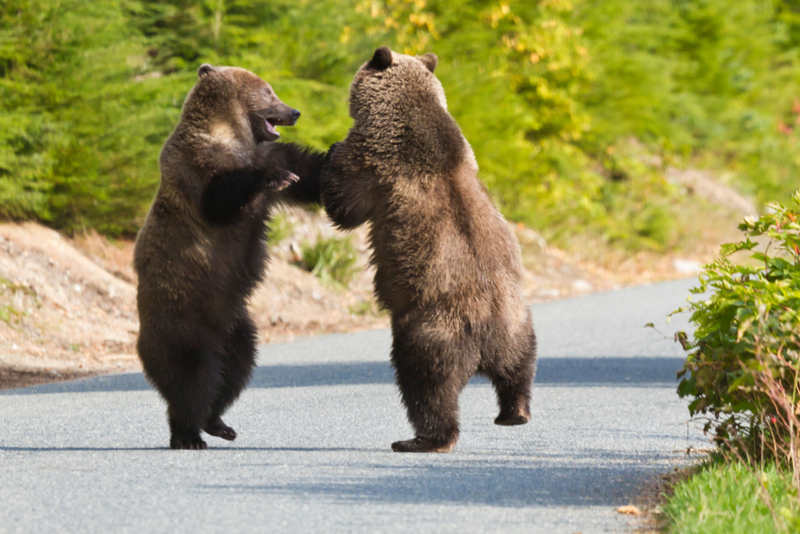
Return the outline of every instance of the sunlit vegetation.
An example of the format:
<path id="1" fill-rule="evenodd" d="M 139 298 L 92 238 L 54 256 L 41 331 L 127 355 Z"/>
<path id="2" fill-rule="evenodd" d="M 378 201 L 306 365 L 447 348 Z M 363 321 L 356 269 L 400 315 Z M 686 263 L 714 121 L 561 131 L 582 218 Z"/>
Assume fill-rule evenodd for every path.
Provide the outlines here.
<path id="1" fill-rule="evenodd" d="M 759 201 L 788 199 L 796 185 L 800 156 L 797 144 L 800 20 L 797 0 L 544 0 L 540 1 L 394 0 L 223 0 L 189 1 L 9 0 L 0 7 L 0 217 L 38 220 L 60 229 L 94 228 L 111 235 L 136 233 L 158 184 L 157 152 L 178 119 L 182 102 L 202 62 L 248 67 L 272 83 L 283 100 L 304 112 L 296 128 L 284 128 L 284 138 L 323 149 L 344 137 L 351 123 L 347 113 L 347 90 L 354 71 L 382 44 L 407 53 L 435 52 L 441 59 L 437 71 L 447 93 L 450 110 L 474 147 L 483 179 L 506 215 L 563 244 L 577 233 L 590 234 L 617 247 L 662 251 L 678 247 L 692 220 L 678 215 L 686 200 L 680 188 L 664 177 L 667 165 L 706 167 Z"/>

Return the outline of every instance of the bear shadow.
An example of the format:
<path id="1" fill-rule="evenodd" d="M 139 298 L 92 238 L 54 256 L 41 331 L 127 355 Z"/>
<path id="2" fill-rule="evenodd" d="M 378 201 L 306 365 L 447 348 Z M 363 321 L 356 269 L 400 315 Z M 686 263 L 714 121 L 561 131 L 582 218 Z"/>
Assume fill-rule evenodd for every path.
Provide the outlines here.
<path id="1" fill-rule="evenodd" d="M 352 476 L 324 481 L 250 485 L 207 485 L 202 488 L 213 493 L 222 490 L 246 493 L 283 494 L 291 497 L 307 499 L 313 496 L 336 502 L 380 502 L 410 504 L 452 504 L 515 508 L 525 508 L 533 506 L 616 506 L 626 503 L 663 471 L 663 465 L 650 466 L 617 464 L 610 466 L 566 466 L 570 459 L 565 457 L 556 462 L 563 465 L 542 465 L 542 460 L 534 462 L 527 458 L 520 458 L 514 462 L 497 465 L 476 465 L 475 461 L 459 462 L 459 465 L 442 465 L 438 462 L 410 467 L 386 466 L 371 466 L 366 476 Z"/>
<path id="2" fill-rule="evenodd" d="M 610 357 L 580 358 L 566 357 L 550 358 L 544 357 L 539 360 L 534 386 L 591 387 L 675 387 L 676 373 L 683 368 L 684 359 L 676 357 Z M 343 362 L 293 365 L 267 365 L 256 368 L 248 388 L 316 387 L 325 386 L 385 384 L 394 384 L 394 372 L 388 360 L 367 362 Z M 0 391 L 0 395 L 28 395 L 32 394 L 141 391 L 152 389 L 141 373 L 125 373 L 42 385 L 25 388 Z M 470 384 L 487 385 L 488 381 L 481 377 L 474 377 Z"/>

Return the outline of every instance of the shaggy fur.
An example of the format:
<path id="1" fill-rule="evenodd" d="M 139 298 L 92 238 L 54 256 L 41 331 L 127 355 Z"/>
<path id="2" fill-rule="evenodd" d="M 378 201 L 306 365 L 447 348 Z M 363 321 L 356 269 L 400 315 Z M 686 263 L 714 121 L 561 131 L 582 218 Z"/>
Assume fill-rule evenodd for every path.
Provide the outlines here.
<path id="1" fill-rule="evenodd" d="M 531 385 L 535 371 L 536 344 L 531 317 L 521 297 L 522 266 L 518 243 L 477 177 L 478 169 L 472 150 L 447 110 L 443 88 L 433 73 L 438 58 L 432 54 L 416 57 L 397 54 L 383 47 L 357 72 L 350 91 L 350 113 L 355 123 L 345 140 L 331 147 L 321 178 L 323 203 L 331 219 L 344 230 L 369 222 L 375 274 L 374 285 L 378 300 L 391 314 L 393 338 L 392 359 L 401 395 L 417 437 L 392 444 L 393 451 L 444 452 L 452 450 L 458 438 L 458 395 L 476 372 L 488 376 L 496 389 L 500 412 L 494 423 L 511 426 L 528 422 Z"/>
<path id="2" fill-rule="evenodd" d="M 179 124 L 163 146 L 160 157 L 161 184 L 135 244 L 134 265 L 138 275 L 138 304 L 140 331 L 137 349 L 147 377 L 167 402 L 172 448 L 197 449 L 207 448 L 200 431 L 232 441 L 237 433 L 223 422 L 220 416 L 236 399 L 248 381 L 255 363 L 256 329 L 246 309 L 246 300 L 263 276 L 267 257 L 265 239 L 270 210 L 278 202 L 320 202 L 319 173 L 325 156 L 293 145 L 270 142 L 280 136 L 273 127 L 278 124 L 292 125 L 300 114 L 280 101 L 267 83 L 251 72 L 237 68 L 200 66 L 199 80 L 186 99 Z"/>

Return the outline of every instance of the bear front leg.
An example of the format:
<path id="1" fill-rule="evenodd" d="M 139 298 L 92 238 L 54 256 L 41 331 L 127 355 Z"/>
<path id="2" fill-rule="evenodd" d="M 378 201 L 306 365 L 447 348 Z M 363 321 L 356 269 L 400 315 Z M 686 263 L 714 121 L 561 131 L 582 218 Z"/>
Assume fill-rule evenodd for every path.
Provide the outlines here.
<path id="1" fill-rule="evenodd" d="M 469 379 L 469 373 L 458 367 L 459 360 L 454 353 L 456 348 L 428 342 L 421 346 L 405 343 L 396 336 L 392 352 L 392 361 L 395 368 L 397 381 L 403 402 L 407 409 L 408 418 L 416 433 L 415 439 L 394 442 L 391 449 L 396 452 L 449 452 L 453 450 L 459 437 L 458 418 L 458 397 Z"/>
<path id="2" fill-rule="evenodd" d="M 302 147 L 293 143 L 285 143 L 261 143 L 258 147 L 259 158 L 264 161 L 267 166 L 271 165 L 282 169 L 286 169 L 299 177 L 299 181 L 292 182 L 289 186 L 282 190 L 281 200 L 293 204 L 300 204 L 321 203 L 320 175 L 326 159 L 326 153 L 317 151 L 308 147 Z"/>
<path id="3" fill-rule="evenodd" d="M 238 222 L 244 208 L 257 195 L 261 193 L 277 180 L 279 184 L 281 179 L 289 179 L 288 175 L 276 168 L 260 169 L 246 167 L 220 172 L 212 176 L 208 183 L 203 189 L 200 201 L 200 210 L 204 218 L 210 223 L 221 226 L 229 225 Z"/>
<path id="4" fill-rule="evenodd" d="M 320 178 L 322 202 L 327 214 L 338 229 L 345 230 L 353 229 L 368 221 L 377 204 L 376 199 L 376 178 L 356 162 L 358 158 L 352 157 L 351 151 L 346 141 L 332 145 L 328 153 L 327 161 L 322 170 Z"/>

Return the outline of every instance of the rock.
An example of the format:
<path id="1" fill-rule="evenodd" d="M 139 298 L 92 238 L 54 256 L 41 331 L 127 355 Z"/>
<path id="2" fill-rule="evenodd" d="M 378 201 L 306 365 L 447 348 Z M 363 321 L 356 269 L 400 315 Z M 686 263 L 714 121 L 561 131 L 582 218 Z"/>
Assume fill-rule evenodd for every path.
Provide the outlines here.
<path id="1" fill-rule="evenodd" d="M 571 286 L 573 290 L 580 293 L 584 293 L 592 291 L 594 287 L 591 283 L 583 279 L 577 279 L 572 282 Z"/>
<path id="2" fill-rule="evenodd" d="M 672 263 L 673 268 L 677 271 L 681 273 L 690 274 L 696 274 L 702 272 L 702 265 L 698 262 L 689 260 L 679 259 L 675 259 Z"/>
<path id="3" fill-rule="evenodd" d="M 536 291 L 535 296 L 539 298 L 558 298 L 561 294 L 560 290 L 553 288 L 543 288 Z"/>

